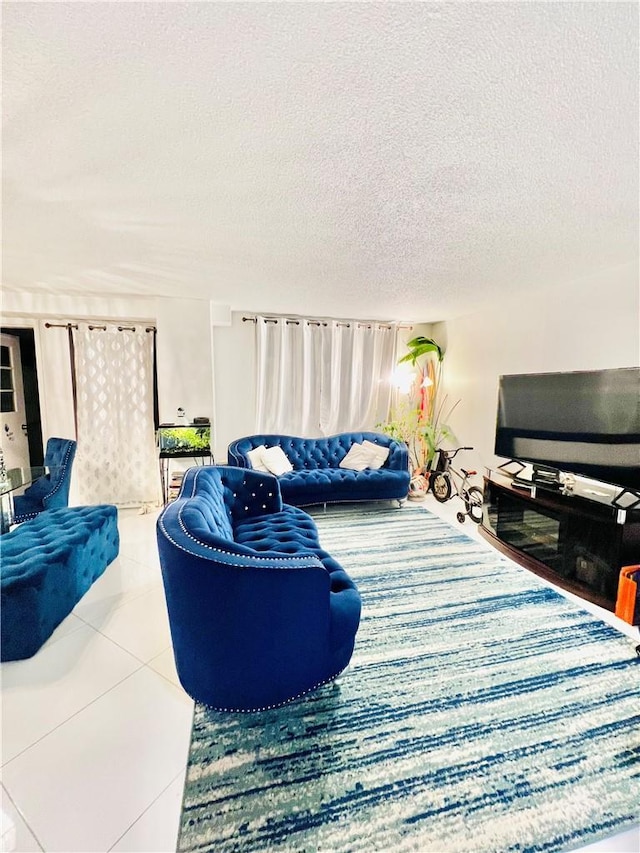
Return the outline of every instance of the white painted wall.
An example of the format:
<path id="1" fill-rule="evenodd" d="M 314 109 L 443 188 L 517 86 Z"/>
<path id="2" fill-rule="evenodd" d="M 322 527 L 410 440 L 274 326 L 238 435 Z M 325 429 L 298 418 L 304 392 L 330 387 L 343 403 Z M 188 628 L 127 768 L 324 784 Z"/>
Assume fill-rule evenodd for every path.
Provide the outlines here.
<path id="1" fill-rule="evenodd" d="M 230 442 L 236 439 L 255 432 L 255 324 L 251 322 L 243 322 L 242 317 L 251 315 L 233 312 L 230 326 L 213 328 L 213 351 L 215 398 L 216 403 L 214 436 L 213 440 L 215 461 L 219 464 L 225 464 L 227 460 L 227 449 Z"/>
<path id="2" fill-rule="evenodd" d="M 54 342 L 52 337 L 59 336 L 59 330 L 44 330 L 42 321 L 61 322 L 77 319 L 93 319 L 114 322 L 131 321 L 153 323 L 157 329 L 158 391 L 161 422 L 175 422 L 178 405 L 186 409 L 186 417 L 203 416 L 213 417 L 212 323 L 226 322 L 225 312 L 215 311 L 207 300 L 171 298 L 138 298 L 40 294 L 7 292 L 3 295 L 2 324 L 6 326 L 35 328 L 44 437 L 54 434 L 71 435 L 73 422 L 70 382 L 66 382 L 61 392 L 61 377 L 69 377 L 69 359 L 66 341 Z"/>
<path id="3" fill-rule="evenodd" d="M 195 417 L 213 417 L 213 387 L 211 354 L 212 348 L 212 332 L 209 303 L 203 300 L 189 299 L 155 299 L 155 313 L 157 329 L 157 364 L 160 423 L 177 423 L 177 410 L 180 406 L 185 412 L 184 422 L 189 422 Z"/>
<path id="4" fill-rule="evenodd" d="M 494 307 L 433 326 L 433 335 L 445 348 L 445 385 L 451 401 L 462 400 L 450 422 L 460 443 L 474 446 L 476 452 L 466 455 L 465 462 L 482 474 L 484 466 L 493 466 L 497 458 L 493 452 L 497 406 L 498 377 L 502 374 L 581 370 L 635 366 L 640 363 L 640 300 L 637 265 L 628 265 L 576 281 L 559 289 L 543 287 L 524 296 L 518 295 Z"/>

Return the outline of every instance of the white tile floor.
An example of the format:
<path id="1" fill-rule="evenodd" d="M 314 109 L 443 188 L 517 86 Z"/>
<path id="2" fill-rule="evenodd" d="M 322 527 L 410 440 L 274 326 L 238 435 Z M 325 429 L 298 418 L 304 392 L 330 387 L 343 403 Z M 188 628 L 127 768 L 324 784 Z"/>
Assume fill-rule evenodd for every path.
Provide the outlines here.
<path id="1" fill-rule="evenodd" d="M 120 511 L 121 553 L 33 659 L 2 664 L 2 851 L 84 851 L 152 851 L 158 853 L 175 850 L 191 724 L 193 703 L 180 687 L 174 667 L 155 540 L 156 513 L 141 516 L 134 511 Z M 637 853 L 640 847 L 637 831 L 585 849 L 602 853 Z M 458 528 L 455 515 L 457 499 L 441 506 L 430 497 L 425 505 Z M 597 611 L 636 639 L 637 632 L 602 611 Z M 468 521 L 461 530 L 480 539 L 474 526 Z"/>

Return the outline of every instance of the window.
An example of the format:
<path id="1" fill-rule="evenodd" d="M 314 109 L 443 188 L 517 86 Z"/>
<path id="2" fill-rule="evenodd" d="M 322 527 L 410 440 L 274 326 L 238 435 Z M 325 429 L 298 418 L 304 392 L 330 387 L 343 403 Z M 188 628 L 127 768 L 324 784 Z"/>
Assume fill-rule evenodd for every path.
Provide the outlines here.
<path id="1" fill-rule="evenodd" d="M 15 392 L 13 368 L 10 349 L 8 346 L 0 346 L 0 392 L 1 412 L 16 412 L 15 399 Z"/>
<path id="2" fill-rule="evenodd" d="M 395 324 L 354 320 L 272 317 L 257 316 L 256 321 L 257 372 L 256 429 L 258 433 L 274 433 L 304 436 L 332 435 L 344 431 L 369 430 L 388 417 L 391 389 L 390 378 L 394 366 L 397 329 Z"/>

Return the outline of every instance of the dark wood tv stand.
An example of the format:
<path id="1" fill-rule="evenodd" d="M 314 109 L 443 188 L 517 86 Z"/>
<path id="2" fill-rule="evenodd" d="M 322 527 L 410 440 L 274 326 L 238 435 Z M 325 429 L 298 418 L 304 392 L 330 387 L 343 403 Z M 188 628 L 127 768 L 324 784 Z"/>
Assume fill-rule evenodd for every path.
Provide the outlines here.
<path id="1" fill-rule="evenodd" d="M 547 489 L 520 487 L 509 475 L 493 470 L 485 474 L 483 517 L 479 532 L 495 547 L 521 565 L 561 587 L 609 610 L 614 611 L 620 568 L 640 562 L 640 509 L 621 511 L 609 505 Z"/>

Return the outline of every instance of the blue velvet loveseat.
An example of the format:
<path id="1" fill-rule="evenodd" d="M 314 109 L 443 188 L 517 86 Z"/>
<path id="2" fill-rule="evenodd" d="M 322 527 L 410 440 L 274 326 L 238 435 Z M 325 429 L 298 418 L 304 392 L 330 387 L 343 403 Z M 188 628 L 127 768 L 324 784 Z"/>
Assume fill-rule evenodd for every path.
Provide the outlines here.
<path id="1" fill-rule="evenodd" d="M 275 476 L 228 466 L 193 467 L 185 474 L 179 498 L 164 509 L 157 522 L 157 537 L 176 667 L 183 687 L 195 699 L 215 709 L 227 711 L 255 711 L 284 704 L 337 677 L 350 661 L 360 617 L 361 600 L 355 585 L 341 566 L 320 546 L 315 522 L 302 510 L 283 504 Z"/>
<path id="2" fill-rule="evenodd" d="M 278 477 L 283 500 L 295 506 L 303 506 L 321 503 L 384 500 L 403 500 L 407 497 L 410 478 L 407 446 L 381 433 L 367 432 L 349 432 L 321 438 L 303 438 L 278 434 L 248 436 L 232 442 L 228 449 L 228 464 L 246 468 L 254 467 L 250 453 L 260 447 L 280 447 L 294 469 Z M 362 444 L 367 442 L 389 451 L 386 459 L 379 468 L 366 467 L 362 471 L 340 467 L 354 444 Z"/>

